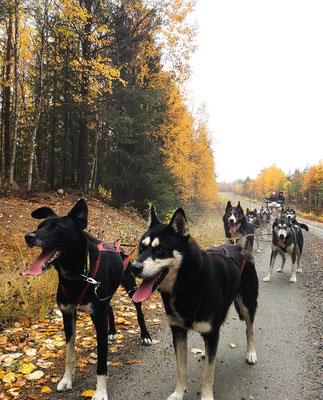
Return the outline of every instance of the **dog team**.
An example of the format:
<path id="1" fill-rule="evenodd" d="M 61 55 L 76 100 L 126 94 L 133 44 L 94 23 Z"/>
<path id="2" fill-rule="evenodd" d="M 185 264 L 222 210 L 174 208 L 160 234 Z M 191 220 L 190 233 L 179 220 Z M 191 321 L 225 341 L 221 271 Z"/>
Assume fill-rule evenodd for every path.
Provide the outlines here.
<path id="1" fill-rule="evenodd" d="M 296 272 L 301 272 L 300 261 L 303 244 L 302 229 L 308 230 L 307 225 L 298 222 L 294 210 L 288 208 L 280 213 L 272 224 L 269 207 L 262 207 L 260 211 L 247 209 L 245 216 L 239 201 L 236 207 L 228 201 L 223 219 L 227 244 L 202 250 L 190 235 L 188 223 L 184 212 L 180 207 L 174 214 L 168 224 L 161 223 L 152 206 L 147 229 L 139 241 L 139 254 L 135 263 L 130 261 L 131 253 L 127 254 L 122 246 L 116 243 L 102 243 L 85 231 L 88 221 L 88 209 L 85 199 L 80 199 L 67 215 L 59 217 L 50 207 L 41 207 L 32 212 L 32 217 L 42 221 L 36 230 L 25 235 L 25 239 L 29 247 L 37 246 L 42 249 L 40 255 L 23 274 L 37 276 L 54 266 L 58 273 L 57 303 L 62 313 L 66 340 L 66 362 L 64 374 L 57 387 L 58 392 L 72 389 L 75 361 L 76 316 L 78 310 L 89 312 L 96 330 L 98 359 L 96 391 L 91 400 L 107 400 L 107 362 L 108 340 L 114 340 L 116 335 L 113 310 L 110 301 L 120 284 L 125 288 L 136 308 L 142 343 L 148 346 L 152 341 L 146 327 L 141 305 L 156 290 L 160 291 L 167 318 L 172 333 L 177 365 L 177 380 L 175 389 L 167 400 L 182 400 L 186 389 L 187 379 L 187 336 L 189 329 L 200 333 L 205 343 L 205 366 L 203 370 L 201 400 L 213 400 L 213 386 L 215 359 L 221 326 L 225 320 L 229 307 L 233 302 L 241 320 L 245 321 L 247 342 L 246 362 L 253 365 L 257 362 L 253 324 L 257 307 L 258 281 L 254 258 L 252 254 L 255 239 L 257 252 L 261 252 L 260 239 L 263 234 L 272 234 L 272 250 L 268 275 L 262 280 L 270 280 L 277 253 L 281 255 L 283 261 L 278 273 L 283 271 L 287 252 L 292 258 L 292 269 L 291 282 L 296 282 Z M 140 287 L 136 287 L 135 277 L 143 279 Z"/>

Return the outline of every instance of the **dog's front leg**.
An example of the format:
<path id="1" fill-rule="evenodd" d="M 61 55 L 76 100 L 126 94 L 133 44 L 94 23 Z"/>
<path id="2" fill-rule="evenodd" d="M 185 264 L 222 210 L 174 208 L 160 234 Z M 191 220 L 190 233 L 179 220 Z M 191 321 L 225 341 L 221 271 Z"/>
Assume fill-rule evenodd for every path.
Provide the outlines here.
<path id="1" fill-rule="evenodd" d="M 215 330 L 217 331 L 202 335 L 205 343 L 205 367 L 203 372 L 202 383 L 202 395 L 201 400 L 214 400 L 213 391 L 214 372 L 215 362 L 215 358 L 218 344 L 219 340 L 219 330 Z"/>
<path id="2" fill-rule="evenodd" d="M 168 400 L 182 400 L 186 389 L 187 375 L 187 330 L 181 328 L 176 326 L 171 326 L 173 336 L 173 340 L 176 357 L 177 365 L 177 381 L 175 391 L 168 398 Z"/>
<path id="3" fill-rule="evenodd" d="M 91 400 L 108 400 L 107 389 L 107 362 L 108 340 L 108 328 L 107 309 L 103 308 L 95 314 L 91 314 L 91 317 L 96 329 L 97 339 L 97 351 L 98 355 L 97 372 L 97 382 L 96 391 Z"/>
<path id="4" fill-rule="evenodd" d="M 64 374 L 62 380 L 58 383 L 57 390 L 60 391 L 64 391 L 72 389 L 72 385 L 73 377 L 75 369 L 75 340 L 76 318 L 76 313 L 75 309 L 71 312 L 64 311 L 61 307 L 63 318 L 64 327 L 66 342 L 66 365 Z"/>
<path id="5" fill-rule="evenodd" d="M 272 250 L 271 255 L 270 262 L 270 266 L 266 277 L 264 278 L 263 279 L 264 282 L 266 282 L 270 281 L 272 274 L 273 269 L 278 252 L 277 250 Z"/>

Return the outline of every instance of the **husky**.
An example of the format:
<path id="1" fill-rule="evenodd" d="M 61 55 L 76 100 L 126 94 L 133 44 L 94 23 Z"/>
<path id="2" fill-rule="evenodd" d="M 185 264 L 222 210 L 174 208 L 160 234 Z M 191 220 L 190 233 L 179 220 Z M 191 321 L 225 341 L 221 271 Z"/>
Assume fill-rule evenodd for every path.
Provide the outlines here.
<path id="1" fill-rule="evenodd" d="M 169 224 L 162 224 L 152 207 L 149 220 L 148 229 L 142 236 L 139 246 L 139 256 L 132 266 L 132 273 L 143 280 L 132 299 L 139 302 L 147 300 L 153 291 L 158 289 L 161 294 L 165 309 L 168 322 L 172 332 L 177 364 L 177 381 L 175 391 L 169 396 L 167 400 L 182 400 L 186 389 L 187 373 L 187 334 L 190 329 L 202 334 L 205 344 L 206 359 L 202 382 L 202 400 L 213 400 L 213 386 L 215 359 L 219 338 L 219 330 L 233 301 L 240 318 L 246 322 L 247 346 L 246 362 L 253 365 L 258 361 L 255 348 L 253 324 L 257 306 L 258 288 L 258 281 L 253 255 L 239 245 L 227 244 L 202 251 L 190 234 L 188 224 L 184 211 L 180 208 L 174 213 Z"/>
<path id="2" fill-rule="evenodd" d="M 261 225 L 262 230 L 262 234 L 265 234 L 269 236 L 271 233 L 271 210 L 266 206 L 261 206 L 260 212 L 259 213 L 259 217 Z"/>
<path id="3" fill-rule="evenodd" d="M 98 350 L 97 377 L 97 388 L 92 400 L 108 400 L 106 384 L 107 374 L 107 351 L 108 339 L 113 340 L 116 334 L 113 311 L 109 301 L 121 283 L 131 298 L 136 288 L 136 283 L 130 269 L 130 259 L 117 244 L 102 243 L 84 231 L 88 221 L 88 208 L 85 200 L 81 198 L 66 216 L 60 217 L 49 207 L 42 207 L 32 211 L 32 217 L 43 220 L 34 232 L 26 234 L 25 239 L 29 247 L 36 246 L 42 248 L 41 254 L 23 274 L 37 276 L 54 266 L 58 273 L 59 279 L 57 294 L 57 302 L 62 313 L 66 340 L 66 365 L 64 375 L 57 387 L 58 392 L 72 389 L 72 383 L 75 367 L 76 314 L 78 310 L 89 312 L 96 329 Z M 138 320 L 141 330 L 141 339 L 143 344 L 151 346 L 151 338 L 146 328 L 143 314 L 141 308 L 141 303 L 136 302 L 136 307 Z"/>
<path id="4" fill-rule="evenodd" d="M 288 207 L 288 208 L 283 210 L 283 212 L 282 216 L 288 219 L 288 221 L 289 221 L 295 225 L 297 229 L 303 229 L 307 231 L 309 230 L 307 225 L 299 222 L 296 218 L 296 211 L 292 208 Z"/>
<path id="5" fill-rule="evenodd" d="M 246 213 L 246 218 L 248 222 L 252 225 L 254 232 L 254 236 L 256 240 L 257 247 L 256 252 L 260 253 L 263 250 L 260 246 L 261 225 L 260 219 L 256 208 L 252 211 L 247 208 Z"/>
<path id="6" fill-rule="evenodd" d="M 286 253 L 290 254 L 292 262 L 292 272 L 290 282 L 297 282 L 296 272 L 302 272 L 300 265 L 300 261 L 303 248 L 303 235 L 301 229 L 289 221 L 288 219 L 282 217 L 276 219 L 273 224 L 272 233 L 272 249 L 270 261 L 270 266 L 267 274 L 263 281 L 268 282 L 271 278 L 274 265 L 278 252 L 282 258 L 282 264 L 276 271 L 282 273 L 286 260 Z M 308 228 L 307 225 L 304 224 Z"/>
<path id="7" fill-rule="evenodd" d="M 228 243 L 239 244 L 245 249 L 252 252 L 253 247 L 254 235 L 254 231 L 252 226 L 247 220 L 245 216 L 239 200 L 237 206 L 232 206 L 230 201 L 228 201 L 223 219 L 225 233 Z"/>

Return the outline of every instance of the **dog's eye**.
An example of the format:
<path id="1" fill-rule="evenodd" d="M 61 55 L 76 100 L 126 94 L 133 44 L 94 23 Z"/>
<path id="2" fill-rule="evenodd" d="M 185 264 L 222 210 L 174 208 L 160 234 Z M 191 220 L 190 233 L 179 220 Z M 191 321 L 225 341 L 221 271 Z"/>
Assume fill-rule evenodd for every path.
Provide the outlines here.
<path id="1" fill-rule="evenodd" d="M 57 231 L 61 230 L 61 226 L 59 225 L 58 221 L 53 221 L 52 226 L 53 229 Z"/>
<path id="2" fill-rule="evenodd" d="M 160 253 L 161 251 L 162 253 L 165 249 L 165 247 L 163 245 L 159 244 L 155 249 L 156 251 Z"/>

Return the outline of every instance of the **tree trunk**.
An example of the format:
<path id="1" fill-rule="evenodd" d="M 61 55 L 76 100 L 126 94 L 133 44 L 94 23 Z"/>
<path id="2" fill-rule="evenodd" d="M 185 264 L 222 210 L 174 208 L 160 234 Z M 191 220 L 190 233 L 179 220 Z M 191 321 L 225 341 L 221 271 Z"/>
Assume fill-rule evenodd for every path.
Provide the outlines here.
<path id="1" fill-rule="evenodd" d="M 39 56 L 39 83 L 40 91 L 38 104 L 37 109 L 37 113 L 34 122 L 34 126 L 31 137 L 30 145 L 30 149 L 29 162 L 27 174 L 27 191 L 31 190 L 33 170 L 33 165 L 35 154 L 35 149 L 36 137 L 43 106 L 44 86 L 43 66 L 44 60 L 45 31 L 46 26 L 47 28 L 48 5 L 45 1 L 44 10 L 44 18 L 42 22 L 41 39 L 40 49 Z"/>
<path id="2" fill-rule="evenodd" d="M 85 26 L 84 34 L 82 40 L 82 44 L 83 68 L 81 82 L 81 87 L 80 91 L 82 100 L 80 108 L 79 129 L 79 144 L 78 167 L 79 172 L 78 179 L 78 184 L 79 188 L 86 191 L 87 187 L 88 161 L 88 121 L 90 112 L 88 103 L 89 87 L 89 63 L 91 56 L 91 44 L 89 38 L 91 32 L 92 18 L 89 17 Z M 84 0 L 85 7 L 89 15 L 91 15 L 92 9 L 92 0 Z M 82 0 L 79 1 L 82 3 Z"/>
<path id="3" fill-rule="evenodd" d="M 18 127 L 18 107 L 19 91 L 18 82 L 19 78 L 18 74 L 19 74 L 18 68 L 19 64 L 19 12 L 18 14 L 19 6 L 19 0 L 15 0 L 15 29 L 14 52 L 14 108 L 13 113 L 14 117 L 13 126 L 13 133 L 11 151 L 11 155 L 9 171 L 9 188 L 13 184 L 14 170 L 15 163 L 16 157 L 17 133 Z"/>
<path id="4" fill-rule="evenodd" d="M 12 13 L 9 9 L 8 29 L 7 38 L 7 44 L 5 61 L 6 65 L 5 77 L 4 98 L 4 148 L 5 170 L 5 178 L 9 178 L 10 156 L 10 116 L 11 94 L 11 78 L 12 56 L 12 34 L 13 36 L 12 27 Z"/>
<path id="5" fill-rule="evenodd" d="M 98 149 L 99 133 L 99 129 L 97 126 L 97 132 L 95 141 L 95 145 L 93 161 L 92 167 L 90 180 L 89 185 L 89 189 L 94 189 L 95 187 L 96 174 L 98 158 Z"/>

